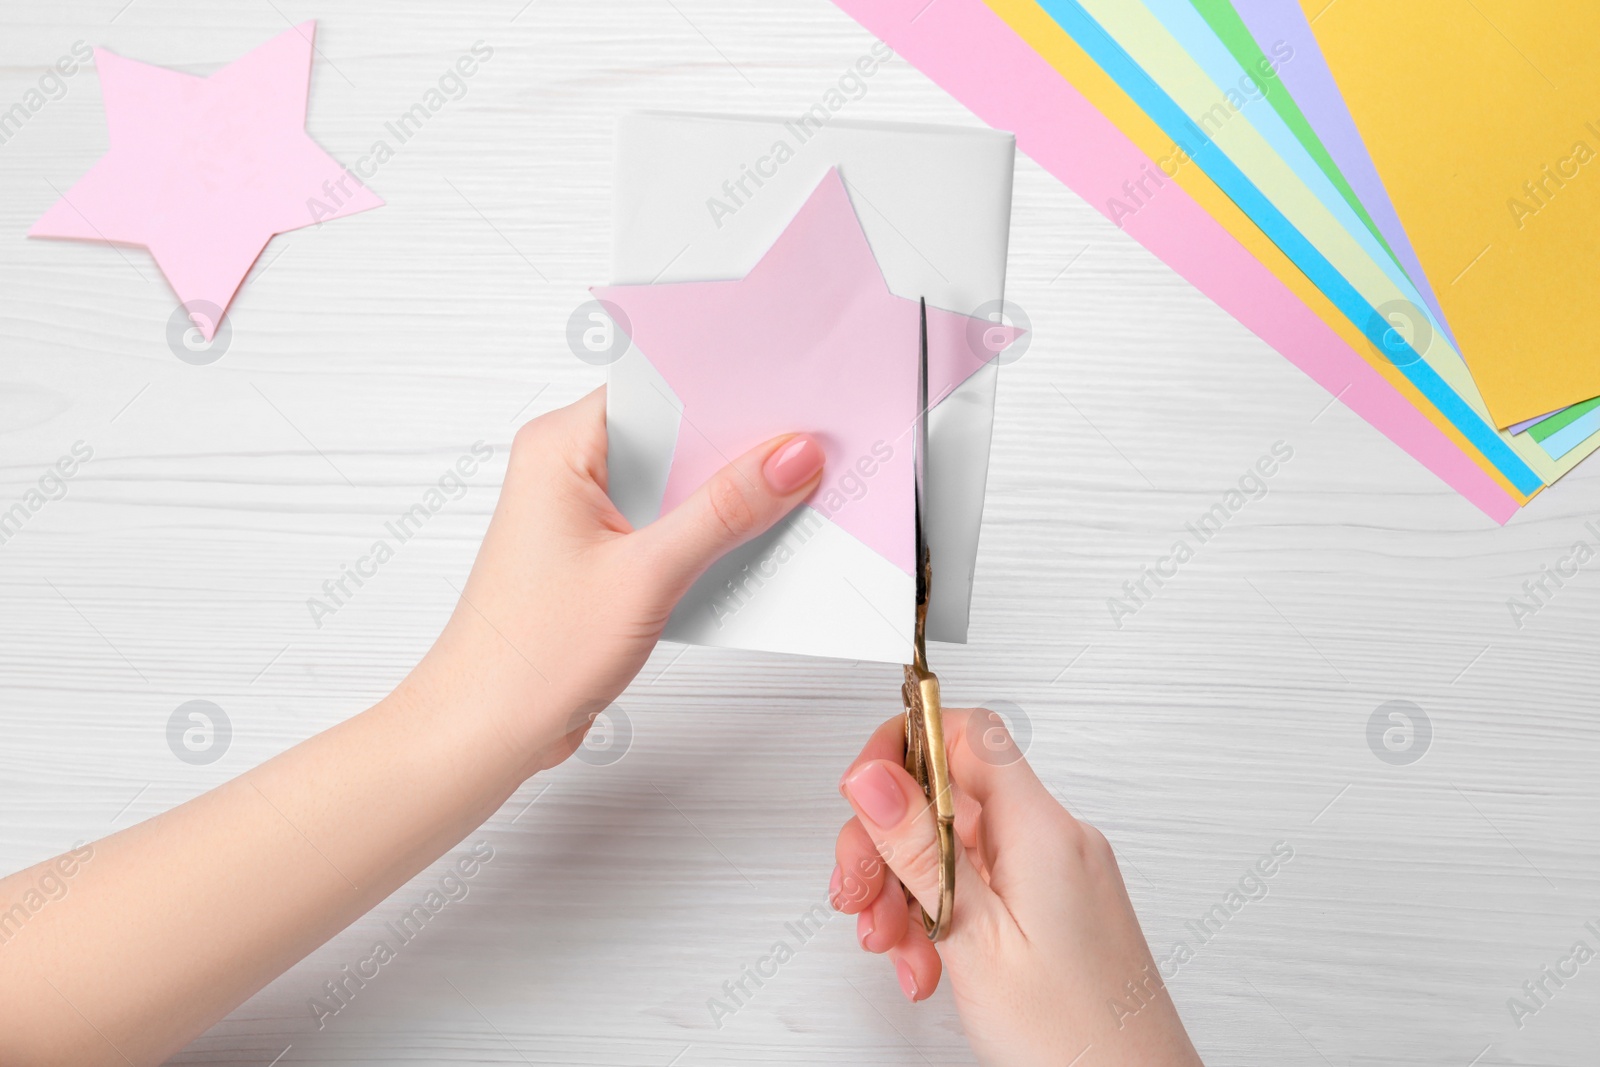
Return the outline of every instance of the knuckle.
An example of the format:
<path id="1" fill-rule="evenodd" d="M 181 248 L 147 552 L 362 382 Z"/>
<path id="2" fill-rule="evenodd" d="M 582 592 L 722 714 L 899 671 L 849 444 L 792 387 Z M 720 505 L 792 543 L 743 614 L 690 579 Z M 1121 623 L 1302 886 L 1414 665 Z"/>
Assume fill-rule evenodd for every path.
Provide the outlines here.
<path id="1" fill-rule="evenodd" d="M 1092 824 L 1068 815 L 1065 829 L 1065 843 L 1070 857 L 1085 870 L 1100 870 L 1115 867 L 1116 862 L 1113 849 L 1103 832 Z"/>
<path id="2" fill-rule="evenodd" d="M 1101 830 L 1086 822 L 1079 822 L 1083 840 L 1082 849 L 1087 856 L 1099 860 L 1109 860 L 1112 855 L 1112 849 L 1109 841 Z"/>
<path id="3" fill-rule="evenodd" d="M 924 888 L 938 884 L 941 859 L 936 835 L 917 835 L 903 842 L 888 855 L 890 865 L 902 882 L 914 889 Z"/>
<path id="4" fill-rule="evenodd" d="M 870 860 L 864 856 L 858 861 L 855 869 L 845 868 L 841 877 L 840 894 L 841 900 L 848 904 L 859 905 L 865 903 L 875 896 L 881 881 L 879 874 L 881 867 L 875 853 Z"/>
<path id="5" fill-rule="evenodd" d="M 508 467 L 519 478 L 542 482 L 559 480 L 571 475 L 579 482 L 592 480 L 594 473 L 591 448 L 568 408 L 560 408 L 545 413 L 522 425 L 513 436 Z"/>
<path id="6" fill-rule="evenodd" d="M 707 488 L 711 515 L 718 528 L 730 538 L 738 539 L 747 536 L 755 530 L 759 517 L 743 489 L 732 476 L 725 472 L 712 479 Z"/>
<path id="7" fill-rule="evenodd" d="M 975 708 L 970 711 L 966 718 L 962 736 L 973 753 L 989 762 L 1012 762 L 1021 755 L 1003 717 L 995 711 L 984 708 Z"/>
<path id="8" fill-rule="evenodd" d="M 545 434 L 555 412 L 547 412 L 537 416 L 521 425 L 514 436 L 513 443 L 514 448 L 520 445 L 526 448 L 536 443 L 536 440 Z"/>
<path id="9" fill-rule="evenodd" d="M 538 417 L 522 425 L 513 436 L 510 457 L 512 463 L 525 464 L 535 457 L 540 456 L 548 446 L 550 413 Z"/>
<path id="10" fill-rule="evenodd" d="M 996 957 L 1003 955 L 1003 947 L 1008 944 L 1009 925 L 1002 917 L 1007 914 L 1003 909 L 976 906 L 958 892 L 952 917 L 952 938 L 958 933 L 965 943 L 982 946 L 983 951 L 994 953 Z"/>

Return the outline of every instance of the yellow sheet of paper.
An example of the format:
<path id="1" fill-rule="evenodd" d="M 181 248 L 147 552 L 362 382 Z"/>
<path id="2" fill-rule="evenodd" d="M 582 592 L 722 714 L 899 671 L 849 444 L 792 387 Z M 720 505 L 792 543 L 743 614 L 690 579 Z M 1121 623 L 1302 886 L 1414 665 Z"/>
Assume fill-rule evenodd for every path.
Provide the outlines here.
<path id="1" fill-rule="evenodd" d="M 1532 496 L 1520 493 L 1420 392 L 1390 360 L 1379 351 L 1198 166 L 1188 163 L 1176 168 L 1174 180 L 1252 254 L 1430 420 L 1497 482 L 1515 500 L 1524 503 Z M 1153 160 L 1174 158 L 1177 146 L 1033 0 L 985 0 L 987 5 L 1142 150 Z"/>
<path id="2" fill-rule="evenodd" d="M 1231 121 L 1223 121 L 1212 132 L 1212 140 L 1351 285 L 1375 308 L 1393 307 L 1400 302 L 1420 313 L 1420 297 L 1409 284 L 1403 290 L 1362 247 L 1242 113 Z M 1226 112 L 1226 96 L 1141 0 L 1078 0 L 1090 14 L 1196 123 L 1221 105 Z M 1444 335 L 1436 331 L 1421 352 L 1424 361 L 1489 425 L 1493 418 L 1468 367 Z M 1600 444 L 1597 436 L 1557 461 L 1527 437 L 1501 433 L 1501 439 L 1547 484 L 1564 475 Z"/>
<path id="3" fill-rule="evenodd" d="M 1600 210 L 1600 5 L 1593 0 L 1547 0 L 1534 4 L 1505 0 L 1301 0 L 1319 43 L 1499 427 L 1600 395 Z"/>
<path id="4" fill-rule="evenodd" d="M 1237 116 L 1231 121 L 1208 123 L 1214 142 L 1373 307 L 1394 306 L 1398 301 L 1416 306 L 1415 292 L 1400 290 L 1245 117 Z M 1079 0 L 1090 14 L 1196 123 L 1227 97 L 1140 0 Z M 1133 133 L 1134 122 L 1154 130 L 1161 148 L 1155 159 L 1171 158 L 1175 145 L 1033 0 L 996 0 L 988 4 L 1060 71 L 1126 134 L 1149 153 L 1152 146 Z M 1460 356 L 1441 333 L 1435 332 L 1421 355 L 1434 370 L 1487 424 L 1493 418 Z M 1500 434 L 1510 449 L 1548 485 L 1567 473 L 1600 445 L 1600 434 L 1556 461 L 1525 435 Z M 1274 250 L 1274 255 L 1295 278 L 1305 282 L 1305 277 L 1208 177 L 1204 182 L 1229 205 L 1230 214 Z M 1337 324 L 1318 308 L 1319 314 L 1353 343 L 1375 365 L 1387 358 L 1374 351 L 1358 329 L 1344 330 L 1350 321 L 1334 308 Z M 1096 84 L 1110 89 L 1091 92 L 1077 79 L 1088 76 L 1080 64 L 1092 69 Z M 1176 169 L 1178 180 L 1193 194 L 1186 180 L 1199 167 L 1185 165 Z M 1244 241 L 1235 223 L 1223 221 L 1232 234 L 1266 262 L 1254 245 Z M 1433 417 L 1437 410 L 1424 399 L 1417 405 Z M 1208 200 L 1200 201 L 1214 217 L 1224 220 Z M 1479 450 L 1467 443 L 1464 448 L 1480 459 Z M 1312 286 L 1324 305 L 1333 306 Z M 1048 48 L 1059 52 L 1064 66 Z M 1272 270 L 1287 282 L 1278 266 Z"/>

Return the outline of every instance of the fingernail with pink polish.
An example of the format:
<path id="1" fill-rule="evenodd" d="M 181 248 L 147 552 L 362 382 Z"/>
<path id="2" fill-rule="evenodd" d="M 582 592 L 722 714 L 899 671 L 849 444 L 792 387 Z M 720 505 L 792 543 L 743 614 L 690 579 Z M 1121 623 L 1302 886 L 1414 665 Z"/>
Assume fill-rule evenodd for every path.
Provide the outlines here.
<path id="1" fill-rule="evenodd" d="M 898 783 L 882 762 L 872 762 L 863 766 L 846 780 L 845 787 L 849 799 L 877 826 L 886 828 L 896 826 L 905 814 L 907 800 Z"/>
<path id="2" fill-rule="evenodd" d="M 875 931 L 875 927 L 871 915 L 871 910 L 861 912 L 858 918 L 858 928 L 857 933 L 859 942 L 864 949 L 868 948 L 868 940 Z"/>
<path id="3" fill-rule="evenodd" d="M 918 989 L 915 977 L 908 963 L 903 959 L 896 959 L 895 965 L 900 985 L 904 994 L 910 1001 L 915 1002 L 918 998 Z"/>
<path id="4" fill-rule="evenodd" d="M 842 902 L 842 870 L 836 863 L 831 877 L 829 890 L 830 900 L 834 909 L 838 911 Z"/>
<path id="5" fill-rule="evenodd" d="M 807 483 L 822 469 L 826 456 L 820 444 L 812 436 L 801 434 L 789 440 L 768 457 L 763 466 L 763 475 L 770 489 L 779 496 L 789 494 Z"/>

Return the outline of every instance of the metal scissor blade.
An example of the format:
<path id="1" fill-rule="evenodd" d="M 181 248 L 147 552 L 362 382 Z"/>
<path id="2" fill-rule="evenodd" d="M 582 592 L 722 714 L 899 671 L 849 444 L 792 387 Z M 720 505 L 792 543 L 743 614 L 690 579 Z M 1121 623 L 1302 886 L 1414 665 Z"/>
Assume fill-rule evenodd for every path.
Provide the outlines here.
<path id="1" fill-rule="evenodd" d="M 929 393 L 927 316 L 925 298 L 919 302 L 919 351 L 916 418 L 913 424 L 916 592 L 913 664 L 905 667 L 902 691 L 905 713 L 905 766 L 919 784 L 935 812 L 940 860 L 940 885 L 937 911 L 921 908 L 925 932 L 933 942 L 941 939 L 949 928 L 954 906 L 955 858 L 954 813 L 942 720 L 942 709 L 938 679 L 927 667 L 925 634 L 931 571 L 931 562 L 925 523 Z"/>
<path id="2" fill-rule="evenodd" d="M 931 577 L 931 563 L 926 536 L 925 510 L 927 505 L 926 486 L 929 392 L 928 373 L 928 343 L 926 301 L 923 297 L 919 302 L 919 354 L 917 388 L 917 412 L 913 430 L 914 468 L 914 506 L 916 603 L 914 649 L 915 661 L 918 666 L 925 667 L 925 627 Z"/>

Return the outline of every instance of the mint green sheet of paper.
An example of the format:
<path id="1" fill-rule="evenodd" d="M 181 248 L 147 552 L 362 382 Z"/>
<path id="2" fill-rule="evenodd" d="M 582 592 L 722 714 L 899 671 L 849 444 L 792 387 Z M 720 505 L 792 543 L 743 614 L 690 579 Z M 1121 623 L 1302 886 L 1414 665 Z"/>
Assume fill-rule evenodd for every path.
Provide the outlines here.
<path id="1" fill-rule="evenodd" d="M 1600 407 L 1600 396 L 1568 407 L 1531 427 L 1526 433 L 1536 441 L 1542 443 L 1558 432 L 1564 429 L 1588 413 Z"/>

